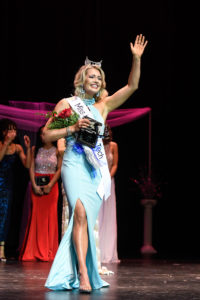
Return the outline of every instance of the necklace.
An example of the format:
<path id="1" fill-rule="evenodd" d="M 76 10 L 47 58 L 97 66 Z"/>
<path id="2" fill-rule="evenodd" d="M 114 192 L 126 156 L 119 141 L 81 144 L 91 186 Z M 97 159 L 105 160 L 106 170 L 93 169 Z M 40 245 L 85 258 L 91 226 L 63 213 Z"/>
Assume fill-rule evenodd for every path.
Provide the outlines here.
<path id="1" fill-rule="evenodd" d="M 83 99 L 83 101 L 85 104 L 86 105 L 93 105 L 95 103 L 95 99 L 93 98 L 91 99 Z"/>

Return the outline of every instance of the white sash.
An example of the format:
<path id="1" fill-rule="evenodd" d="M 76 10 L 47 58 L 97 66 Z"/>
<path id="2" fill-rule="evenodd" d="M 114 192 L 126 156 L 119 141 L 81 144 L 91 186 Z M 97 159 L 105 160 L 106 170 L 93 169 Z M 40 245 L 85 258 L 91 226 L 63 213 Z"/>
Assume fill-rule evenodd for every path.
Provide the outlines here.
<path id="1" fill-rule="evenodd" d="M 84 118 L 84 117 L 88 116 L 92 118 L 93 118 L 93 116 L 89 109 L 88 108 L 85 104 L 81 99 L 82 98 L 80 98 L 76 96 L 72 97 L 67 99 L 67 100 L 70 105 L 73 109 L 79 116 L 80 118 Z"/>
<path id="2" fill-rule="evenodd" d="M 105 195 L 105 200 L 107 200 L 110 195 L 111 191 L 111 180 L 110 173 L 108 167 L 107 160 L 103 143 L 101 138 L 98 138 L 96 146 L 93 150 L 87 146 L 83 145 L 83 149 L 87 157 L 87 152 L 91 158 L 87 160 L 96 168 L 99 168 L 102 176 L 100 183 L 97 189 L 97 192 L 102 199 Z M 72 108 L 79 116 L 81 118 L 88 116 L 92 118 L 93 118 L 93 116 L 91 112 L 85 104 L 79 97 L 76 96 L 66 100 Z M 92 162 L 96 160 L 96 165 Z M 93 157 L 91 157 L 91 153 L 92 153 Z"/>

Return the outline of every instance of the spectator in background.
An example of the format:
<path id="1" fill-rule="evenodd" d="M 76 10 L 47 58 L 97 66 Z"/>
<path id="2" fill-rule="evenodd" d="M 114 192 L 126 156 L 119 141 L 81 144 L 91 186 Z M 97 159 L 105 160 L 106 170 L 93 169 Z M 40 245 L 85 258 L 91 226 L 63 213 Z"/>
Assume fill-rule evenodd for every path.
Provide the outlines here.
<path id="1" fill-rule="evenodd" d="M 116 173 L 118 165 L 118 147 L 117 143 L 112 141 L 112 132 L 110 126 L 106 124 L 104 133 L 104 137 L 103 142 L 107 159 L 109 169 L 111 177 L 111 194 L 109 198 L 105 201 L 103 201 L 99 214 L 99 241 L 100 247 L 101 263 L 110 263 L 119 262 L 118 258 L 117 247 L 117 221 L 116 204 L 115 181 L 114 177 Z"/>
<path id="2" fill-rule="evenodd" d="M 24 135 L 24 141 L 26 149 L 26 155 L 21 145 L 16 143 L 15 139 L 17 135 L 17 128 L 16 123 L 9 119 L 1 119 L 0 122 L 0 261 L 6 261 L 5 252 L 5 245 L 9 228 L 10 218 L 12 200 L 13 196 L 14 178 L 18 174 L 14 174 L 13 168 L 17 157 L 18 156 L 22 163 L 24 167 L 29 168 L 31 163 L 31 159 L 30 140 L 28 136 Z"/>
<path id="3" fill-rule="evenodd" d="M 60 156 L 56 146 L 51 142 L 45 142 L 43 138 L 43 130 L 44 126 L 39 128 L 36 140 L 36 146 L 32 146 L 32 158 L 30 172 L 30 177 L 32 185 L 31 193 L 32 205 L 32 210 L 28 226 L 27 227 L 25 236 L 20 255 L 20 260 L 25 261 L 52 261 L 56 253 L 58 246 L 58 215 L 57 208 L 59 192 L 58 185 L 58 180 L 60 176 L 62 160 L 61 156 Z"/>

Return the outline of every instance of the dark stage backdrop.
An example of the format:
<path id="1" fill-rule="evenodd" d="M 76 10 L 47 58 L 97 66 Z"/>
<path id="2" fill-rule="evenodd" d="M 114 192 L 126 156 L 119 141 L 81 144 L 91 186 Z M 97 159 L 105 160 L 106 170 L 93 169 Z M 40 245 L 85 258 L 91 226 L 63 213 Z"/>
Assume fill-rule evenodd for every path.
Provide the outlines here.
<path id="1" fill-rule="evenodd" d="M 70 1 L 62 0 L 56 1 L 48 0 L 33 1 L 1 1 L 0 7 L 1 29 L 0 41 L 1 45 L 0 67 L 1 81 L 0 99 L 2 104 L 8 104 L 8 100 L 16 100 L 36 102 L 51 102 L 55 103 L 64 97 L 70 96 L 73 91 L 73 79 L 77 70 L 84 62 L 86 56 L 95 61 L 103 59 L 103 68 L 106 74 L 107 88 L 110 94 L 126 84 L 132 60 L 129 43 L 134 41 L 137 34 L 143 33 L 149 42 L 142 59 L 141 78 L 139 89 L 121 108 L 146 107 L 152 107 L 152 167 L 153 175 L 162 185 L 163 195 L 154 209 L 153 221 L 153 245 L 158 251 L 158 256 L 171 257 L 198 257 L 200 250 L 196 245 L 194 223 L 191 216 L 189 222 L 184 221 L 188 218 L 186 201 L 182 199 L 170 187 L 170 182 L 175 172 L 169 156 L 171 115 L 171 107 L 174 100 L 174 59 L 173 55 L 176 30 L 173 16 L 174 12 L 173 1 L 116 1 L 100 0 Z M 131 123 L 113 129 L 114 140 L 119 144 L 119 166 L 116 178 L 116 184 L 118 216 L 118 248 L 120 258 L 132 258 L 140 256 L 140 249 L 143 237 L 143 211 L 136 188 L 130 178 L 139 176 L 139 169 L 148 167 L 148 116 Z"/>

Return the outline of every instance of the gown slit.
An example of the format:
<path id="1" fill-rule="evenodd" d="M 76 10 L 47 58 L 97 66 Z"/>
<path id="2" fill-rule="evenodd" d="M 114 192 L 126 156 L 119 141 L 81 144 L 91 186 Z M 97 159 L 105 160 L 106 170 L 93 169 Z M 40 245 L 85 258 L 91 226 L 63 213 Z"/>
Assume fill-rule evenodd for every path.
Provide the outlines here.
<path id="1" fill-rule="evenodd" d="M 73 223 L 72 232 L 72 236 L 74 247 L 74 248 L 76 255 L 77 256 L 75 244 L 74 241 L 73 237 L 74 223 L 74 216 L 77 204 L 78 200 L 82 206 L 82 208 L 85 212 L 87 225 L 87 234 L 88 232 L 88 224 L 87 215 L 83 202 L 82 203 L 81 199 L 77 199 L 76 202 L 74 209 L 73 218 Z M 78 261 L 78 257 L 77 257 L 77 261 Z M 79 269 L 79 265 L 78 263 L 78 267 Z M 88 243 L 89 245 L 89 240 Z"/>
<path id="2" fill-rule="evenodd" d="M 94 228 L 95 224 L 90 224 L 90 222 L 88 219 L 87 212 L 85 208 L 84 202 L 80 199 L 77 199 L 76 203 L 77 205 L 77 201 L 80 201 L 85 211 L 87 223 L 88 242 L 88 247 L 86 257 L 86 266 L 88 271 L 88 275 L 91 285 L 94 286 L 95 284 L 93 281 L 93 266 L 91 263 L 91 257 L 93 262 L 93 263 L 97 260 L 96 251 L 96 245 L 94 235 Z M 78 262 L 77 254 L 76 253 L 75 247 L 74 245 L 75 254 Z M 76 206 L 75 204 L 75 208 L 74 211 L 75 213 Z M 73 227 L 72 229 L 72 235 L 73 233 Z"/>

